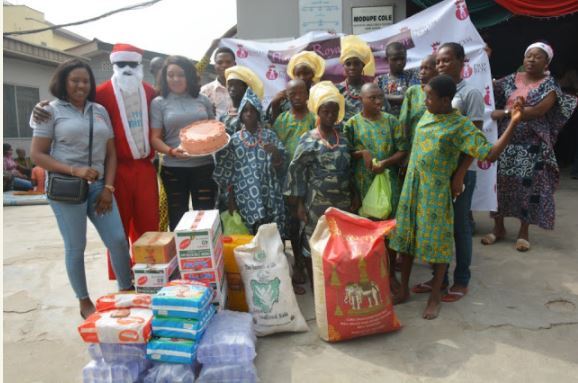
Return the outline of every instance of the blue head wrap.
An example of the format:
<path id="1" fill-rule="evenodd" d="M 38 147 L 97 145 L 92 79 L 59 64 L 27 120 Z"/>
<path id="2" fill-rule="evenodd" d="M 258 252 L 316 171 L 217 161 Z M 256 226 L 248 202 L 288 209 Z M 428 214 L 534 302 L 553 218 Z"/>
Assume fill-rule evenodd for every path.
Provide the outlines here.
<path id="1" fill-rule="evenodd" d="M 259 114 L 259 121 L 262 122 L 264 121 L 264 116 L 262 104 L 257 95 L 253 91 L 252 89 L 248 87 L 240 104 L 239 111 L 239 123 L 241 123 L 241 117 L 244 107 L 249 103 L 254 106 Z"/>

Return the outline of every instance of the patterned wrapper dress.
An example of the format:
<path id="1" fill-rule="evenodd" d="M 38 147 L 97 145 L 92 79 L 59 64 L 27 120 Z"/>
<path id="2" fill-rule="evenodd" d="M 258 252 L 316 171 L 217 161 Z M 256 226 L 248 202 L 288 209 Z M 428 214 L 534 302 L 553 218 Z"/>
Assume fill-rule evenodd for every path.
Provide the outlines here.
<path id="1" fill-rule="evenodd" d="M 543 117 L 527 121 L 523 121 L 517 126 L 511 141 L 499 158 L 497 182 L 498 206 L 498 214 L 507 217 L 515 217 L 527 223 L 536 225 L 545 229 L 553 229 L 555 220 L 554 192 L 559 182 L 559 170 L 554 151 L 554 147 L 558 134 L 576 107 L 576 97 L 563 94 L 560 88 L 551 76 L 547 76 L 539 85 L 529 88 L 525 94 L 527 106 L 535 106 L 551 92 L 555 92 L 557 99 L 556 104 Z M 522 81 L 523 73 L 514 73 L 497 81 L 494 89 L 497 108 L 502 109 L 513 104 L 517 95 L 523 95 L 519 90 L 523 85 Z M 510 119 L 505 119 L 499 122 L 499 135 L 503 133 Z"/>
<path id="2" fill-rule="evenodd" d="M 382 113 L 379 119 L 375 121 L 364 118 L 361 113 L 358 113 L 347 122 L 344 128 L 344 134 L 352 145 L 353 151 L 362 150 L 368 150 L 372 157 L 380 161 L 388 158 L 399 151 L 408 151 L 408 146 L 403 136 L 403 132 L 398 121 L 393 115 L 386 113 Z M 361 199 L 363 200 L 375 176 L 372 172 L 365 167 L 363 158 L 353 160 L 354 177 L 355 185 Z M 398 167 L 394 166 L 386 170 L 388 172 L 390 181 L 392 194 L 391 198 L 392 210 L 391 216 L 394 217 L 399 197 L 401 187 L 398 175 Z"/>
<path id="3" fill-rule="evenodd" d="M 428 263 L 449 263 L 452 259 L 454 244 L 453 209 L 451 191 L 451 176 L 457 167 L 461 151 L 481 160 L 486 158 L 492 147 L 481 131 L 476 128 L 470 120 L 455 110 L 451 114 L 435 115 L 426 111 L 417 127 L 410 159 L 396 214 L 397 228 L 390 245 L 394 250 L 408 254 Z"/>
<path id="4" fill-rule="evenodd" d="M 426 111 L 425 100 L 425 92 L 421 85 L 412 85 L 406 92 L 401 108 L 399 119 L 403 131 L 410 148 L 413 142 L 413 138 L 415 134 L 415 130 L 421 118 Z"/>
<path id="5" fill-rule="evenodd" d="M 325 146 L 316 128 L 304 134 L 301 138 L 292 161 L 289 166 L 288 174 L 284 190 L 284 195 L 303 198 L 308 217 L 308 222 L 305 228 L 305 233 L 309 238 L 314 230 L 318 220 L 325 212 L 328 207 L 335 207 L 349 212 L 351 205 L 351 182 L 352 176 L 350 146 L 349 142 L 342 133 L 339 133 L 339 144 L 332 149 Z M 327 139 L 332 144 L 336 144 L 334 137 Z"/>
<path id="6" fill-rule="evenodd" d="M 226 148 L 216 154 L 216 164 L 213 177 L 221 190 L 226 190 L 231 185 L 240 214 L 251 233 L 255 234 L 259 224 L 276 222 L 280 233 L 284 236 L 285 224 L 285 211 L 280 174 L 272 164 L 272 155 L 266 152 L 262 147 L 268 143 L 273 143 L 285 159 L 285 148 L 272 130 L 260 128 L 254 135 L 243 129 L 233 134 L 229 144 Z"/>

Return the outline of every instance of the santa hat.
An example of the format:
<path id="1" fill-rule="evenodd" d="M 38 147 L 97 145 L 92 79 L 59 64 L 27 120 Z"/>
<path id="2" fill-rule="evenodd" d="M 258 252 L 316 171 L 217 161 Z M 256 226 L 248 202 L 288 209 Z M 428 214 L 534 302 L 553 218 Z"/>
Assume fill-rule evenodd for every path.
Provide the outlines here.
<path id="1" fill-rule="evenodd" d="M 143 50 L 129 44 L 118 43 L 114 45 L 114 46 L 110 55 L 110 59 L 111 63 L 126 61 L 127 62 L 136 62 L 140 63 L 142 59 Z"/>

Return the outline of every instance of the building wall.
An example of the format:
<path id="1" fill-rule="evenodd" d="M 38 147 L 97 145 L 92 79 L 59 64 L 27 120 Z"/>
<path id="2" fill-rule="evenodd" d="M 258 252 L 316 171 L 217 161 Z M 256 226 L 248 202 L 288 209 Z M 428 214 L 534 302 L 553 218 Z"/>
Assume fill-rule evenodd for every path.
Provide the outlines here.
<path id="1" fill-rule="evenodd" d="M 50 26 L 46 21 L 43 13 L 23 5 L 3 5 L 3 31 L 7 32 L 29 30 L 42 28 Z M 78 45 L 80 41 L 55 34 L 51 31 L 46 31 L 24 35 L 13 35 L 12 37 L 29 43 L 48 47 L 53 49 L 62 50 Z"/>
<path id="2" fill-rule="evenodd" d="M 238 38 L 258 40 L 263 39 L 273 40 L 278 39 L 289 39 L 299 37 L 299 0 L 237 0 L 237 16 Z M 347 34 L 352 34 L 351 8 L 356 7 L 394 5 L 394 23 L 406 18 L 406 0 L 342 0 L 342 23 L 343 31 L 337 31 Z"/>

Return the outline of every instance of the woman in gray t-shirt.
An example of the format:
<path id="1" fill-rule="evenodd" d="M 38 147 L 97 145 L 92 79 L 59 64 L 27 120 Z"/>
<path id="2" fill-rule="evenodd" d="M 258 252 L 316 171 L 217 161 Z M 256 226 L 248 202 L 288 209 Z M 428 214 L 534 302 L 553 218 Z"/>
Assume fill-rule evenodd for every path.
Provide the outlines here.
<path id="1" fill-rule="evenodd" d="M 50 173 L 59 173 L 81 178 L 90 182 L 87 200 L 79 205 L 48 199 L 54 213 L 64 242 L 66 270 L 72 287 L 79 301 L 81 317 L 85 318 L 94 312 L 95 308 L 88 294 L 84 264 L 84 252 L 86 244 L 87 217 L 92 221 L 104 243 L 110 251 L 112 264 L 120 290 L 132 290 L 129 248 L 114 197 L 114 182 L 117 164 L 113 133 L 109 117 L 104 107 L 94 102 L 96 86 L 93 74 L 89 65 L 83 61 L 72 59 L 61 64 L 53 75 L 50 85 L 50 91 L 57 99 L 51 102 L 47 107 L 51 117 L 45 122 L 35 123 L 31 118 L 31 126 L 34 130 L 30 152 L 32 160 Z M 88 167 L 89 137 L 91 119 L 93 124 L 92 165 Z"/>
<path id="2" fill-rule="evenodd" d="M 190 197 L 194 209 L 199 210 L 213 209 L 215 205 L 215 198 L 217 187 L 212 178 L 214 164 L 212 156 L 196 157 L 190 157 L 179 147 L 180 143 L 179 133 L 181 129 L 196 121 L 211 119 L 215 118 L 212 102 L 205 96 L 198 93 L 200 89 L 196 70 L 192 61 L 182 56 L 170 56 L 165 61 L 159 77 L 160 96 L 156 97 L 151 104 L 151 145 L 160 153 L 165 154 L 161 171 L 161 178 L 167 194 L 170 231 L 174 230 L 183 214 L 188 210 Z"/>

